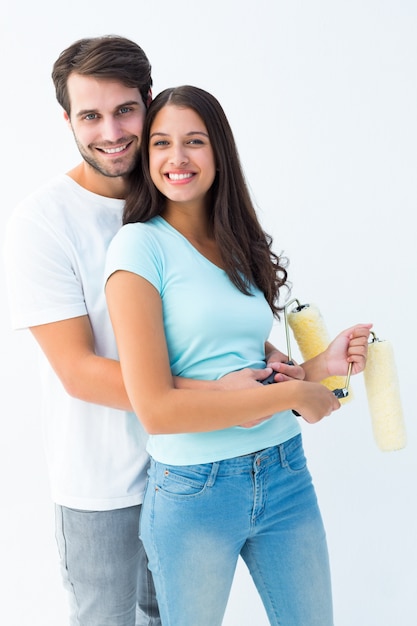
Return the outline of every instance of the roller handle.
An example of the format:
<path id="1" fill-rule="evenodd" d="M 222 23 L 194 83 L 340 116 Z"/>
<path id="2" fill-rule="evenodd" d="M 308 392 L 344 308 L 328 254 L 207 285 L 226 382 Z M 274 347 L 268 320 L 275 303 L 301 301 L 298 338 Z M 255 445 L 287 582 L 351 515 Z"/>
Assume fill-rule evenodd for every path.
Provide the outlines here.
<path id="1" fill-rule="evenodd" d="M 349 395 L 348 389 L 346 388 L 341 388 L 339 389 L 335 389 L 332 391 L 333 393 L 338 399 L 345 398 Z"/>
<path id="2" fill-rule="evenodd" d="M 347 375 L 345 382 L 345 384 L 343 388 L 339 388 L 332 390 L 334 395 L 339 399 L 340 399 L 348 397 L 349 393 L 349 386 L 351 374 L 353 364 L 351 361 L 348 366 L 348 370 Z"/>
<path id="3" fill-rule="evenodd" d="M 267 385 L 275 383 L 275 381 L 274 379 L 277 372 L 275 371 L 273 371 L 267 378 L 261 381 L 258 382 L 260 382 L 264 385 Z"/>

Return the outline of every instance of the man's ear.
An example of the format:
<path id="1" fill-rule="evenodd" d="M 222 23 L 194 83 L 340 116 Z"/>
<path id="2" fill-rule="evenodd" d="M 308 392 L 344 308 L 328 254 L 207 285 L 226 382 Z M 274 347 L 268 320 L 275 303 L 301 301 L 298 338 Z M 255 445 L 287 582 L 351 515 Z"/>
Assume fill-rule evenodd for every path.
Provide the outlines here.
<path id="1" fill-rule="evenodd" d="M 72 127 L 71 123 L 70 118 L 67 112 L 64 109 L 63 114 L 64 120 L 65 120 L 67 124 L 70 128 L 72 131 Z"/>
<path id="2" fill-rule="evenodd" d="M 146 108 L 149 108 L 150 104 L 152 101 L 152 89 L 150 88 L 148 92 L 146 104 Z"/>

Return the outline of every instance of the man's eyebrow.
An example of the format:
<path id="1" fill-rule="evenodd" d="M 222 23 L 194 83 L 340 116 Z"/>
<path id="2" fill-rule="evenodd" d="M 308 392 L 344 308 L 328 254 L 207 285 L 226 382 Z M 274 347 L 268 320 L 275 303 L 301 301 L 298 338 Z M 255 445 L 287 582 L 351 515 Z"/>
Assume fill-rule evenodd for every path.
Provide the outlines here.
<path id="1" fill-rule="evenodd" d="M 205 137 L 209 138 L 209 134 L 203 131 L 191 131 L 185 134 L 185 136 L 201 135 Z M 158 131 L 151 134 L 149 138 L 151 139 L 155 136 L 162 136 L 164 137 L 169 136 L 169 133 L 166 133 Z"/>
<path id="2" fill-rule="evenodd" d="M 129 106 L 136 106 L 140 105 L 142 101 L 136 100 L 131 100 L 118 104 L 113 110 L 113 111 L 117 111 L 121 108 Z M 100 113 L 99 109 L 96 109 L 92 108 L 90 109 L 83 109 L 78 112 L 77 111 L 76 117 L 82 117 L 88 114 L 95 113 Z"/>

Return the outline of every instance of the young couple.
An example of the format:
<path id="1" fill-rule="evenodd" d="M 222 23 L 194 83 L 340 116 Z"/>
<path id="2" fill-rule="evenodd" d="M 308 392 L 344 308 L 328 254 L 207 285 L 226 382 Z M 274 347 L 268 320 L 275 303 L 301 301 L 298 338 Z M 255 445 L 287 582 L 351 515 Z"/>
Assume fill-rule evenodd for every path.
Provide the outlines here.
<path id="1" fill-rule="evenodd" d="M 287 280 L 285 262 L 273 253 L 270 240 L 259 224 L 244 181 L 233 136 L 220 104 L 213 96 L 196 87 L 185 86 L 164 91 L 151 102 L 151 74 L 148 59 L 136 44 L 119 36 L 78 41 L 63 52 L 54 65 L 53 78 L 58 99 L 83 159 L 77 167 L 56 179 L 22 203 L 10 219 L 5 250 L 14 328 L 29 328 L 42 349 L 44 372 L 46 442 L 62 566 L 71 601 L 71 625 L 118 626 L 215 626 L 221 624 L 239 554 L 246 561 L 272 624 L 283 626 L 329 626 L 333 623 L 329 567 L 324 529 L 302 448 L 299 419 L 314 423 L 339 408 L 339 401 L 319 381 L 330 375 L 344 374 L 350 361 L 356 374 L 364 369 L 370 324 L 359 324 L 340 333 L 325 352 L 299 367 L 285 364 L 286 356 L 267 342 L 274 316 L 280 315 L 279 295 Z M 143 545 L 153 574 L 160 611 L 156 603 Z M 278 385 L 261 385 L 273 368 Z M 149 454 L 151 459 L 147 487 L 144 493 Z"/>

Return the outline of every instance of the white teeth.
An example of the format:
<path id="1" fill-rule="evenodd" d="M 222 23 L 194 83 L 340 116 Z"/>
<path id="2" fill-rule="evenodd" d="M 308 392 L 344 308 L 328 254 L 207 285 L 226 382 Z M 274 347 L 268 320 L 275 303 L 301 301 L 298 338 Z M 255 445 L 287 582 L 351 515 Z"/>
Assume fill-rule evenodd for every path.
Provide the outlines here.
<path id="1" fill-rule="evenodd" d="M 194 175 L 191 173 L 176 174 L 174 173 L 168 173 L 168 176 L 170 180 L 181 180 L 190 178 Z"/>
<path id="2" fill-rule="evenodd" d="M 123 151 L 126 147 L 126 145 L 116 148 L 108 149 L 102 148 L 102 151 L 106 153 L 111 154 L 117 153 Z"/>

